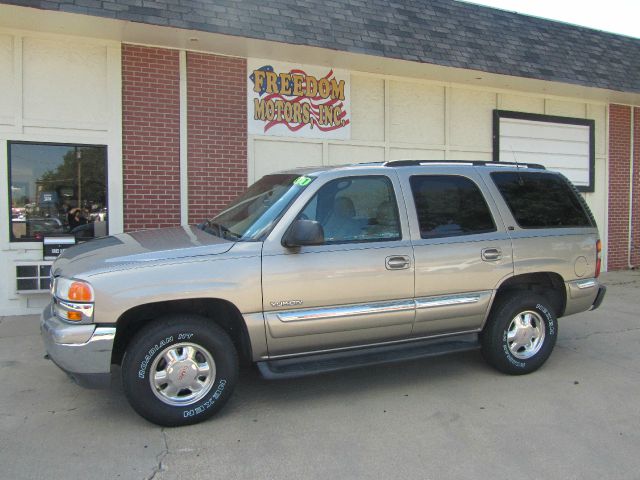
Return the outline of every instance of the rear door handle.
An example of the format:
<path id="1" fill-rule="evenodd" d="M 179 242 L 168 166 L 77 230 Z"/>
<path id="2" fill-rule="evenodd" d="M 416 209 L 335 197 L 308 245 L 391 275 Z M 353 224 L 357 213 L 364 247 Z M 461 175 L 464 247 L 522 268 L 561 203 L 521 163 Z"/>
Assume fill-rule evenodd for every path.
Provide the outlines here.
<path id="1" fill-rule="evenodd" d="M 386 269 L 391 270 L 408 269 L 410 265 L 410 260 L 409 256 L 400 255 L 398 256 L 392 256 L 386 257 Z"/>
<path id="2" fill-rule="evenodd" d="M 485 248 L 481 250 L 481 254 L 482 260 L 487 261 L 496 261 L 501 259 L 502 257 L 502 251 L 498 248 Z"/>

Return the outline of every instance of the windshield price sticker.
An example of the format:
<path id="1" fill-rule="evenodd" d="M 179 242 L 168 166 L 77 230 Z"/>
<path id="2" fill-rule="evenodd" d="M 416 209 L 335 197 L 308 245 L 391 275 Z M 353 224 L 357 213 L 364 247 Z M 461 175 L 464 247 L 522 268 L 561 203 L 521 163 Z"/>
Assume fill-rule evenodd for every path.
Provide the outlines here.
<path id="1" fill-rule="evenodd" d="M 293 184 L 298 186 L 305 187 L 311 183 L 312 179 L 312 178 L 304 176 L 301 176 L 294 180 Z"/>

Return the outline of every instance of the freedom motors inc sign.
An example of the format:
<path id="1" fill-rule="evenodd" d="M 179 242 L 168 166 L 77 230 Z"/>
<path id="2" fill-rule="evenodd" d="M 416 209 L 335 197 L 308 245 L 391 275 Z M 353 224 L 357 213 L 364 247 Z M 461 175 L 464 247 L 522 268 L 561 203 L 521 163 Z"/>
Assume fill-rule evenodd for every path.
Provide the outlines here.
<path id="1" fill-rule="evenodd" d="M 348 72 L 324 67 L 301 65 L 289 65 L 254 59 L 248 62 L 247 88 L 248 94 L 248 134 L 333 139 L 350 139 L 350 78 Z"/>

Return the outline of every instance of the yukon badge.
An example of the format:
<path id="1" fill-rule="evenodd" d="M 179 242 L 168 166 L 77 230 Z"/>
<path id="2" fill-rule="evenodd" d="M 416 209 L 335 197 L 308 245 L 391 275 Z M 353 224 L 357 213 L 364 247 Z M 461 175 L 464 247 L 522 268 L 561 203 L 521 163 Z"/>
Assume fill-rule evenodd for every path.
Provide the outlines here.
<path id="1" fill-rule="evenodd" d="M 298 306 L 303 304 L 303 300 L 285 300 L 281 301 L 275 301 L 277 302 L 272 301 L 270 302 L 271 306 L 275 308 L 280 307 L 285 307 Z"/>

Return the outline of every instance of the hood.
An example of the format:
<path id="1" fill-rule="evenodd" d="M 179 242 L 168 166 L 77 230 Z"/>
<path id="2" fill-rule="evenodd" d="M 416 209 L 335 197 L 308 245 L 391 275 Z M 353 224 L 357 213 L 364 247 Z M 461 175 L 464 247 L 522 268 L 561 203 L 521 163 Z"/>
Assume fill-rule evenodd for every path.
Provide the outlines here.
<path id="1" fill-rule="evenodd" d="M 77 245 L 66 250 L 55 262 L 53 268 L 53 274 L 69 277 L 81 274 L 97 273 L 97 271 L 120 269 L 124 267 L 129 268 L 150 263 L 199 256 L 205 256 L 221 254 L 226 252 L 233 246 L 234 242 L 212 235 L 201 230 L 194 226 L 183 226 L 139 231 L 99 238 Z"/>

